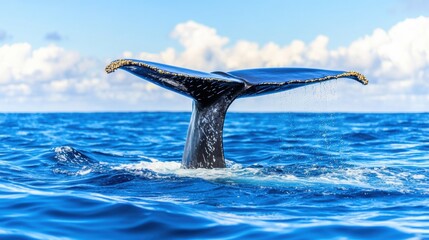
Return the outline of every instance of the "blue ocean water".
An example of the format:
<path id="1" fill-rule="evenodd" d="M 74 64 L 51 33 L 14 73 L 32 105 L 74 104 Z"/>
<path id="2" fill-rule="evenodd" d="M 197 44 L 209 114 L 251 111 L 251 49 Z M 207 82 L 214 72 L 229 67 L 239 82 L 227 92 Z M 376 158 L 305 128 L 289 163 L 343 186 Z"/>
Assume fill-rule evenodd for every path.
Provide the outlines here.
<path id="1" fill-rule="evenodd" d="M 242 113 L 227 113 L 224 133 L 224 142 L 228 169 L 181 169 L 180 165 L 190 113 L 59 113 L 55 114 L 0 114 L 0 239 L 249 239 L 429 239 L 429 114 L 346 114 L 274 113 L 264 114 Z"/>

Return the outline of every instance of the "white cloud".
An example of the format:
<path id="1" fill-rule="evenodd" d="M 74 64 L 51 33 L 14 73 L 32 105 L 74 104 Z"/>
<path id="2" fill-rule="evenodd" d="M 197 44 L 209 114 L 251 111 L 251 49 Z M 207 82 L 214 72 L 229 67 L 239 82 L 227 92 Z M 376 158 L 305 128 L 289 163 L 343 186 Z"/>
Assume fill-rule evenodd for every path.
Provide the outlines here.
<path id="1" fill-rule="evenodd" d="M 87 59 L 81 57 L 79 53 L 71 51 L 69 51 L 54 45 L 33 49 L 29 43 L 18 43 L 14 44 L 6 44 L 0 47 L 0 72 L 2 73 L 0 76 L 0 83 L 4 83 L 22 81 L 30 82 L 31 81 L 39 81 L 44 82 L 69 77 L 83 76 L 91 72 L 94 65 L 92 62 Z"/>
<path id="2" fill-rule="evenodd" d="M 123 55 L 125 57 L 131 57 L 131 56 L 149 60 L 163 62 L 171 64 L 177 64 L 194 67 L 200 69 L 211 69 L 223 64 L 224 47 L 229 42 L 228 38 L 218 35 L 216 29 L 191 21 L 177 25 L 171 34 L 174 39 L 177 39 L 184 49 L 181 53 L 172 48 L 168 48 L 160 53 L 159 54 L 143 53 L 136 55 L 126 51 Z"/>
<path id="3" fill-rule="evenodd" d="M 66 79 L 62 80 L 54 81 L 52 81 L 45 85 L 45 88 L 47 91 L 51 91 L 59 93 L 64 92 L 69 88 L 71 84 L 70 80 Z"/>
<path id="4" fill-rule="evenodd" d="M 297 66 L 361 71 L 370 79 L 370 85 L 365 87 L 356 87 L 339 83 L 339 99 L 337 103 L 345 107 L 344 110 L 350 110 L 344 106 L 354 104 L 349 98 L 356 99 L 361 98 L 360 105 L 355 110 L 366 111 L 395 111 L 395 106 L 403 106 L 396 111 L 429 111 L 429 103 L 426 96 L 429 91 L 429 17 L 420 17 L 400 22 L 388 30 L 376 29 L 369 35 L 364 36 L 354 41 L 350 45 L 332 49 L 328 48 L 329 37 L 320 35 L 308 44 L 298 40 L 282 46 L 272 42 L 264 45 L 244 40 L 238 41 L 233 44 L 228 44 L 229 39 L 218 35 L 215 29 L 191 21 L 177 25 L 172 36 L 178 39 L 184 49 L 180 52 L 169 48 L 157 54 L 142 53 L 138 54 L 127 53 L 128 56 L 138 56 L 142 58 L 192 68 L 209 71 L 218 70 L 227 70 L 260 67 L 274 67 Z M 380 104 L 375 101 L 389 101 L 389 109 L 385 103 Z M 420 101 L 427 103 L 422 105 Z"/>
<path id="5" fill-rule="evenodd" d="M 119 72 L 115 75 L 108 76 L 104 71 L 105 61 L 83 56 L 76 52 L 67 50 L 55 45 L 51 45 L 39 48 L 34 48 L 28 43 L 0 44 L 0 111 L 43 111 L 50 110 L 61 111 L 65 110 L 72 111 L 79 111 L 91 109 L 100 110 L 116 110 L 109 108 L 115 105 L 112 101 L 119 101 L 115 109 L 120 111 L 122 105 L 131 103 L 135 104 L 140 100 L 145 98 L 146 91 L 155 93 L 160 90 L 152 84 L 134 79 L 128 74 Z"/>
<path id="6" fill-rule="evenodd" d="M 28 84 L 20 83 L 18 84 L 11 84 L 5 85 L 0 88 L 0 93 L 8 97 L 25 96 L 30 94 L 31 93 L 31 89 Z"/>
<path id="7" fill-rule="evenodd" d="M 329 105 L 321 110 L 355 111 L 429 111 L 429 106 L 429 17 L 421 17 L 401 21 L 388 30 L 376 29 L 370 34 L 357 39 L 348 45 L 332 49 L 328 48 L 329 40 L 328 36 L 320 35 L 308 44 L 298 39 L 283 46 L 273 42 L 264 44 L 243 40 L 232 42 L 226 37 L 221 35 L 213 28 L 191 21 L 178 24 L 170 35 L 182 45 L 182 49 L 167 48 L 159 53 L 140 53 L 124 52 L 123 57 L 150 60 L 206 71 L 239 69 L 259 67 L 284 67 L 293 66 L 349 70 L 356 70 L 366 74 L 370 81 L 369 86 L 361 86 L 356 83 L 340 80 L 331 84 L 295 90 L 285 94 L 279 99 L 288 103 L 270 104 L 279 96 L 261 98 L 254 100 L 239 101 L 238 105 L 233 106 L 234 110 L 244 109 L 253 111 L 264 110 L 318 110 L 308 105 L 319 105 L 320 97 L 315 99 L 314 95 L 327 96 Z M 141 109 L 190 109 L 189 102 L 148 82 L 141 81 L 127 73 L 119 71 L 107 76 L 103 71 L 106 61 L 87 57 L 79 53 L 65 49 L 55 45 L 51 45 L 35 49 L 28 43 L 0 44 L 0 107 L 8 105 L 16 100 L 30 104 L 44 104 L 61 100 L 69 109 L 76 110 L 96 109 L 100 110 Z M 321 88 L 325 93 L 313 94 Z"/>
<path id="8" fill-rule="evenodd" d="M 192 68 L 212 70 L 211 66 L 227 70 L 238 68 L 282 66 L 298 65 L 332 67 L 349 67 L 358 68 L 375 74 L 373 75 L 379 77 L 399 78 L 413 74 L 429 66 L 429 17 L 421 17 L 413 19 L 408 19 L 397 24 L 387 31 L 382 29 L 377 29 L 370 35 L 357 39 L 348 46 L 330 50 L 328 46 L 329 38 L 320 34 L 309 44 L 296 40 L 287 45 L 283 46 L 273 43 L 263 45 L 253 42 L 242 40 L 228 46 L 229 39 L 218 35 L 215 29 L 190 21 L 177 25 L 172 34 L 181 44 L 185 49 L 181 52 L 168 48 L 158 54 L 142 53 L 138 54 L 124 53 L 125 57 L 133 57 L 138 56 L 148 59 L 160 61 L 171 64 L 176 64 Z"/>
<path id="9" fill-rule="evenodd" d="M 347 66 L 356 66 L 368 72 L 373 76 L 380 79 L 384 78 L 392 80 L 397 79 L 412 78 L 416 81 L 422 75 L 426 75 L 429 67 L 429 18 L 423 17 L 412 19 L 408 19 L 397 24 L 387 31 L 380 29 L 375 30 L 372 34 L 359 39 L 355 41 L 347 48 L 334 51 L 334 56 L 339 60 L 345 60 Z"/>

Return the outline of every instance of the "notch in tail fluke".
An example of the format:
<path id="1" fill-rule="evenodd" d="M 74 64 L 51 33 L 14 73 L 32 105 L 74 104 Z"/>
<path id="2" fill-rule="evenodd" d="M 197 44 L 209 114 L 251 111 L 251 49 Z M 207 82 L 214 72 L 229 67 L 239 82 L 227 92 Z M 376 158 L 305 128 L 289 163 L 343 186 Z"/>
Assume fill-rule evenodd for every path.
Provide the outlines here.
<path id="1" fill-rule="evenodd" d="M 111 73 L 118 69 L 122 69 L 160 86 L 191 98 L 194 100 L 193 109 L 182 161 L 182 168 L 225 168 L 223 145 L 223 128 L 225 116 L 229 106 L 236 98 L 256 96 L 284 91 L 334 79 L 347 78 L 354 80 L 366 85 L 368 82 L 364 75 L 357 72 L 301 68 L 267 68 L 240 70 L 228 72 L 217 72 L 207 73 L 153 62 L 129 59 L 122 59 L 111 62 L 105 69 L 107 73 Z"/>

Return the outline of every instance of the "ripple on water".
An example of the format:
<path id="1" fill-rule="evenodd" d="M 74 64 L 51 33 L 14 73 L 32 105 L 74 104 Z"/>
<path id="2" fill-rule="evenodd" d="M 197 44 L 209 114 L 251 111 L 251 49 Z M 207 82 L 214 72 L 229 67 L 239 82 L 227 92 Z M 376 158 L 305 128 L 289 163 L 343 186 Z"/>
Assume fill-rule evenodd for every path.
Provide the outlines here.
<path id="1" fill-rule="evenodd" d="M 180 164 L 190 113 L 107 113 L 87 114 L 72 113 L 68 114 L 0 114 L 0 174 L 0 238 L 9 239 L 121 239 L 221 238 L 264 239 L 327 239 L 334 238 L 357 239 L 423 239 L 429 237 L 429 158 L 426 140 L 429 131 L 428 114 L 277 114 L 228 113 L 225 125 L 225 154 L 228 160 L 226 169 L 181 169 Z"/>

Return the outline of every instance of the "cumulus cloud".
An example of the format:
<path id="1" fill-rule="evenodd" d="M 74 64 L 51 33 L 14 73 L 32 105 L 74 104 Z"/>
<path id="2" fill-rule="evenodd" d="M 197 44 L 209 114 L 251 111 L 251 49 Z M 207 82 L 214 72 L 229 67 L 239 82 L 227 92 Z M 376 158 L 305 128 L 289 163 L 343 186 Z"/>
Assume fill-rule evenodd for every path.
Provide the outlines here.
<path id="1" fill-rule="evenodd" d="M 429 17 L 420 17 L 401 21 L 389 29 L 376 29 L 371 33 L 352 42 L 348 45 L 329 49 L 329 36 L 319 35 L 307 43 L 300 40 L 295 40 L 285 45 L 269 42 L 264 44 L 243 40 L 232 42 L 225 36 L 220 35 L 215 29 L 193 21 L 178 24 L 170 35 L 181 44 L 182 49 L 168 48 L 158 53 L 143 52 L 139 53 L 124 52 L 122 57 L 143 59 L 206 71 L 239 69 L 259 67 L 288 67 L 292 66 L 352 70 L 356 70 L 366 74 L 370 81 L 369 85 L 365 87 L 342 80 L 336 82 L 328 88 L 318 85 L 308 88 L 293 90 L 293 93 L 285 93 L 281 99 L 294 104 L 272 104 L 272 98 L 267 97 L 256 100 L 250 99 L 239 103 L 241 109 L 254 111 L 261 110 L 300 110 L 307 111 L 316 109 L 305 107 L 316 103 L 321 99 L 311 102 L 314 96 L 300 96 L 303 92 L 323 90 L 322 96 L 335 92 L 329 99 L 330 105 L 323 110 L 332 111 L 428 111 L 429 101 Z M 62 104 L 72 110 L 116 110 L 142 107 L 147 110 L 189 109 L 189 101 L 147 82 L 141 81 L 129 74 L 119 71 L 112 75 L 106 75 L 103 70 L 108 61 L 90 58 L 54 45 L 34 49 L 28 42 L 0 45 L 0 103 L 4 107 L 15 101 L 37 103 L 49 101 Z"/>
<path id="2" fill-rule="evenodd" d="M 388 30 L 377 29 L 371 34 L 355 40 L 348 46 L 335 49 L 328 49 L 329 37 L 320 34 L 311 42 L 307 44 L 300 40 L 296 40 L 283 46 L 271 42 L 263 45 L 253 42 L 242 40 L 228 46 L 229 39 L 218 35 L 215 29 L 190 21 L 177 25 L 172 34 L 185 49 L 180 52 L 170 47 L 156 55 L 144 52 L 139 54 L 125 53 L 129 57 L 139 57 L 163 62 L 171 64 L 179 64 L 183 66 L 209 70 L 215 67 L 227 70 L 238 68 L 287 66 L 298 65 L 330 67 L 349 67 L 361 69 L 368 72 L 374 72 L 374 76 L 394 78 L 400 78 L 415 73 L 428 66 L 429 60 L 429 18 L 421 17 L 413 19 L 408 19 L 397 24 Z"/>
<path id="3" fill-rule="evenodd" d="M 78 52 L 68 51 L 55 45 L 43 47 L 34 50 L 31 45 L 27 43 L 17 43 L 15 44 L 6 44 L 0 47 L 0 72 L 2 73 L 0 76 L 0 83 L 7 83 L 24 81 L 27 82 L 33 82 L 37 81 L 44 82 L 66 78 L 81 77 L 89 74 L 93 71 L 94 63 L 91 59 L 83 58 Z"/>
<path id="4" fill-rule="evenodd" d="M 272 42 L 262 45 L 257 43 L 244 40 L 238 41 L 230 46 L 228 37 L 218 35 L 216 29 L 192 21 L 188 21 L 177 25 L 171 35 L 175 39 L 177 39 L 184 49 L 182 52 L 172 48 L 168 48 L 158 54 L 154 54 L 145 52 L 135 54 L 128 52 L 124 52 L 124 57 L 134 57 L 156 61 L 204 70 L 208 70 L 219 69 L 228 70 L 240 68 L 285 66 L 296 65 L 313 65 L 321 63 L 327 63 L 330 57 L 330 53 L 327 47 L 329 41 L 328 37 L 322 35 L 318 36 L 311 42 L 307 44 L 297 39 L 284 47 Z"/>
<path id="5" fill-rule="evenodd" d="M 350 88 L 339 83 L 340 90 L 338 94 L 340 99 L 346 99 L 352 95 L 354 99 L 365 98 L 358 101 L 366 107 L 358 109 L 371 111 L 378 110 L 395 111 L 394 107 L 403 104 L 401 111 L 413 110 L 418 111 L 428 111 L 427 107 L 421 107 L 424 101 L 429 106 L 427 94 L 429 89 L 429 17 L 420 17 L 400 22 L 387 30 L 376 29 L 370 34 L 355 40 L 350 45 L 332 49 L 328 48 L 329 38 L 321 34 L 308 44 L 297 39 L 286 45 L 280 45 L 272 42 L 261 45 L 254 42 L 243 40 L 230 44 L 228 38 L 219 35 L 213 28 L 191 21 L 177 25 L 171 35 L 184 47 L 183 52 L 168 48 L 158 54 L 142 53 L 135 54 L 127 53 L 127 57 L 135 57 L 203 70 L 225 70 L 260 67 L 278 67 L 295 66 L 352 70 L 356 70 L 366 74 L 370 81 L 370 86 L 362 88 Z M 390 103 L 390 108 L 385 105 L 386 100 Z M 376 107 L 377 103 L 381 107 Z"/>
<path id="6" fill-rule="evenodd" d="M 0 90 L 1 93 L 6 96 L 10 97 L 21 96 L 25 96 L 30 94 L 31 93 L 31 89 L 28 84 L 23 83 L 19 83 L 17 84 L 11 84 L 3 86 L 2 87 Z"/>
<path id="7" fill-rule="evenodd" d="M 155 94 L 160 89 L 152 84 L 135 79 L 128 75 L 120 72 L 114 75 L 108 75 L 104 72 L 104 68 L 108 61 L 88 57 L 74 51 L 70 51 L 56 45 L 34 48 L 28 43 L 16 43 L 0 45 L 0 111 L 55 111 L 122 110 L 134 104 L 138 106 L 139 101 L 150 98 L 151 102 L 158 99 L 153 96 L 147 96 L 147 92 Z"/>

